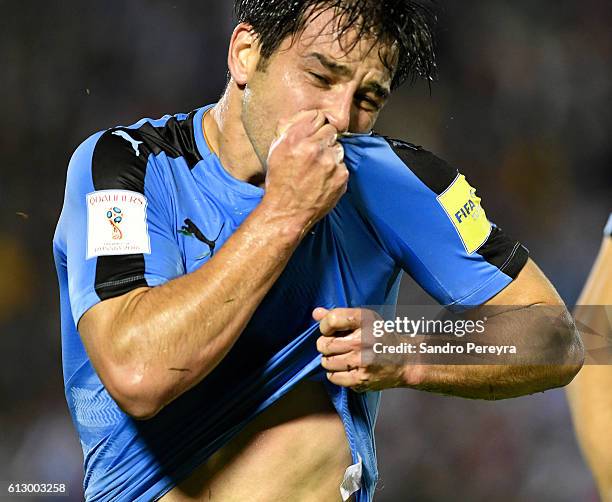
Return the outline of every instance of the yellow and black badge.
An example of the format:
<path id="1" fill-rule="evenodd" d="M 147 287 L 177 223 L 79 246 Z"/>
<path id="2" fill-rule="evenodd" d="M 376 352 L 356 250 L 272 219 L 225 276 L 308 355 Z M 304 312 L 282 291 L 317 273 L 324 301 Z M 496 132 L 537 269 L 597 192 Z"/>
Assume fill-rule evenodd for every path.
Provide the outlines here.
<path id="1" fill-rule="evenodd" d="M 476 190 L 470 186 L 464 175 L 459 174 L 455 179 L 451 185 L 441 194 L 437 198 L 439 202 L 448 215 L 460 237 L 468 254 L 472 254 L 477 250 L 485 243 L 489 236 L 491 231 L 491 225 L 487 218 L 484 210 L 480 204 L 481 199 L 476 194 Z"/>

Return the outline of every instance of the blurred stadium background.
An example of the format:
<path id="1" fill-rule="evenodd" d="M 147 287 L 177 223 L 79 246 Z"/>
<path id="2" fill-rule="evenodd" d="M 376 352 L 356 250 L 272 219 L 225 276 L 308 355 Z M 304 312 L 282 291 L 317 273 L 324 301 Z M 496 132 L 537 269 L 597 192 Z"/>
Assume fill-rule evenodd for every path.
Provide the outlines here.
<path id="1" fill-rule="evenodd" d="M 0 87 L 2 94 L 0 193 L 0 355 L 0 480 L 67 482 L 73 500 L 81 500 L 81 450 L 65 404 L 62 387 L 58 296 L 51 252 L 52 235 L 62 202 L 66 165 L 74 148 L 92 132 L 118 124 L 129 124 L 142 117 L 187 111 L 216 100 L 224 86 L 226 49 L 233 23 L 230 0 L 135 1 L 0 1 Z M 425 146 L 461 169 L 478 189 L 490 218 L 525 243 L 569 305 L 575 301 L 595 256 L 610 206 L 612 183 L 612 29 L 612 3 L 608 0 L 469 0 L 448 0 L 440 31 L 440 81 L 430 88 L 423 82 L 395 93 L 377 130 Z M 476 500 L 520 501 L 597 501 L 593 481 L 582 461 L 573 435 L 563 392 L 558 390 L 504 402 L 475 402 L 398 390 L 385 393 L 377 431 L 381 478 L 376 502 Z M 421 295 L 407 277 L 403 283 L 402 302 L 420 301 Z"/>

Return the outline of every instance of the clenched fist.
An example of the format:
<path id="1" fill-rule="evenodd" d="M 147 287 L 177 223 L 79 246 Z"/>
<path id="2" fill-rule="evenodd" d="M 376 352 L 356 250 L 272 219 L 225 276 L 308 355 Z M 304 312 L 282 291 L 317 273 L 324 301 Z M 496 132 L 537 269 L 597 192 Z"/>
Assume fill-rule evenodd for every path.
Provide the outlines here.
<path id="1" fill-rule="evenodd" d="M 276 138 L 271 146 L 267 161 L 267 170 L 264 201 L 282 215 L 302 222 L 305 232 L 330 211 L 346 191 L 349 174 L 344 162 L 344 149 L 337 141 L 337 130 L 327 122 L 325 114 L 319 111 L 313 110 L 301 112 L 289 120 L 279 122 Z"/>

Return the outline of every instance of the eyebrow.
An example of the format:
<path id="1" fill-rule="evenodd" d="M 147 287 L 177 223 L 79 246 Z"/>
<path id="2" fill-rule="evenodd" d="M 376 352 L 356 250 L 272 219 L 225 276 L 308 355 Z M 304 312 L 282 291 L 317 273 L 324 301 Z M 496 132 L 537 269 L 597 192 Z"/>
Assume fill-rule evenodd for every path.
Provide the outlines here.
<path id="1" fill-rule="evenodd" d="M 320 53 L 314 52 L 305 56 L 310 59 L 315 59 L 319 61 L 319 63 L 329 71 L 343 77 L 350 77 L 353 73 L 350 67 L 336 62 Z M 371 81 L 362 86 L 360 90 L 367 92 L 373 92 L 378 97 L 382 99 L 387 99 L 390 95 L 390 90 L 377 82 Z"/>
<path id="2" fill-rule="evenodd" d="M 353 72 L 348 66 L 340 64 L 328 58 L 322 54 L 314 52 L 305 57 L 312 59 L 313 58 L 319 60 L 320 64 L 330 71 L 337 74 L 341 76 L 347 77 L 351 76 Z"/>
<path id="3" fill-rule="evenodd" d="M 390 95 L 390 90 L 384 86 L 374 81 L 372 81 L 367 83 L 361 87 L 362 91 L 372 92 L 378 97 L 382 99 L 387 99 Z"/>

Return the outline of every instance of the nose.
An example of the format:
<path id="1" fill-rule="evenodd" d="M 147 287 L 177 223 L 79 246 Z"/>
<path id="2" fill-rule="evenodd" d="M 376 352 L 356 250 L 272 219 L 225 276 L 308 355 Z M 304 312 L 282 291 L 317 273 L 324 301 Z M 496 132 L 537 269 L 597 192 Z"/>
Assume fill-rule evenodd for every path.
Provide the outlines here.
<path id="1" fill-rule="evenodd" d="M 353 93 L 351 89 L 348 89 L 341 92 L 336 93 L 329 103 L 325 110 L 326 117 L 329 123 L 337 129 L 340 134 L 349 132 L 351 119 L 353 99 Z"/>

